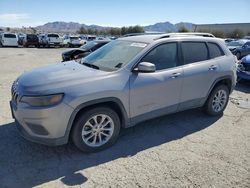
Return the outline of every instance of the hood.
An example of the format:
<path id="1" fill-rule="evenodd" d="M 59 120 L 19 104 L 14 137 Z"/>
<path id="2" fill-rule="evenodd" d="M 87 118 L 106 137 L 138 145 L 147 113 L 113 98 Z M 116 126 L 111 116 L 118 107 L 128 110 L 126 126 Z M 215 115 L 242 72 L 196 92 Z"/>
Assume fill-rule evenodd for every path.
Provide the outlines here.
<path id="1" fill-rule="evenodd" d="M 29 72 L 25 73 L 18 78 L 18 84 L 21 91 L 28 92 L 32 92 L 36 93 L 36 91 L 47 91 L 51 89 L 63 88 L 71 85 L 85 82 L 89 82 L 97 79 L 101 79 L 105 75 L 109 74 L 111 73 L 99 70 L 93 69 L 75 62 L 76 61 L 68 61 L 68 62 L 51 65 L 41 68 L 35 69 Z"/>

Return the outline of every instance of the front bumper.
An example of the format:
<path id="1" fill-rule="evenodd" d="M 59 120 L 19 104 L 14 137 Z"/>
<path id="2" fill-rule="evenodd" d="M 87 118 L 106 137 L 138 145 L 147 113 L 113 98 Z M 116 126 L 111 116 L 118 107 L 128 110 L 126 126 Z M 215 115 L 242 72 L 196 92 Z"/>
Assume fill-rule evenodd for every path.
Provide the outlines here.
<path id="1" fill-rule="evenodd" d="M 41 144 L 53 146 L 66 144 L 68 141 L 68 137 L 67 128 L 70 117 L 72 112 L 73 112 L 73 108 L 63 103 L 61 103 L 55 106 L 46 108 L 33 108 L 25 106 L 15 104 L 14 102 L 10 101 L 10 106 L 13 118 L 15 119 L 16 125 L 22 136 L 28 140 Z"/>

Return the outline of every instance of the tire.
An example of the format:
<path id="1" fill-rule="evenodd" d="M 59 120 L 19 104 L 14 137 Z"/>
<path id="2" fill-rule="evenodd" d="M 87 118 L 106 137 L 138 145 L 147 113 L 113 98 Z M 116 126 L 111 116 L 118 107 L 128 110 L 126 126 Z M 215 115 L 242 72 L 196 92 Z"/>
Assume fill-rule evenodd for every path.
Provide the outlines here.
<path id="1" fill-rule="evenodd" d="M 217 116 L 222 115 L 228 103 L 229 97 L 229 90 L 227 86 L 225 85 L 220 85 L 216 87 L 215 87 L 210 94 L 207 100 L 207 101 L 204 106 L 204 111 L 209 115 L 213 116 Z M 216 98 L 217 96 L 217 101 L 221 101 L 220 102 L 216 102 Z M 219 97 L 220 96 L 222 97 Z"/>
<path id="2" fill-rule="evenodd" d="M 77 148 L 84 152 L 97 152 L 109 147 L 115 143 L 118 138 L 120 130 L 121 125 L 119 117 L 116 112 L 111 109 L 107 107 L 98 107 L 89 110 L 82 114 L 76 121 L 73 126 L 71 133 L 71 138 L 73 142 Z M 86 135 L 82 135 L 84 130 L 85 134 Z M 96 127 L 96 126 L 100 126 L 100 129 Z M 94 119 L 96 119 L 97 125 L 94 120 Z M 106 130 L 100 130 L 104 128 Z M 101 127 L 102 125 L 104 127 L 102 128 Z M 100 140 L 100 136 L 101 134 L 101 138 Z M 100 122 L 103 121 L 103 123 Z M 108 135 L 110 136 L 105 136 Z"/>
<path id="3" fill-rule="evenodd" d="M 239 61 L 241 57 L 241 56 L 240 52 L 238 52 L 234 55 L 236 56 Z"/>

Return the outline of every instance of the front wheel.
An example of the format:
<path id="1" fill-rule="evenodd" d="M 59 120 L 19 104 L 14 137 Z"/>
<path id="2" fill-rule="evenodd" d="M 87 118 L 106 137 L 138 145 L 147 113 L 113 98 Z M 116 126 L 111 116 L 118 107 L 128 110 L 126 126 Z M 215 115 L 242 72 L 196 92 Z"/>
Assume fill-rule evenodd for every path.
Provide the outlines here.
<path id="1" fill-rule="evenodd" d="M 88 152 L 96 152 L 104 149 L 114 144 L 117 139 L 119 135 L 121 124 L 120 126 L 120 121 L 119 117 L 116 112 L 111 109 L 107 107 L 97 107 L 99 108 L 94 108 L 84 113 L 78 118 L 73 126 L 71 137 L 73 142 L 81 151 Z"/>
<path id="2" fill-rule="evenodd" d="M 229 97 L 229 90 L 227 86 L 225 85 L 220 85 L 213 89 L 213 90 L 209 96 L 206 103 L 204 107 L 205 112 L 210 115 L 214 116 L 219 115 L 221 115 L 225 109 L 228 103 Z"/>

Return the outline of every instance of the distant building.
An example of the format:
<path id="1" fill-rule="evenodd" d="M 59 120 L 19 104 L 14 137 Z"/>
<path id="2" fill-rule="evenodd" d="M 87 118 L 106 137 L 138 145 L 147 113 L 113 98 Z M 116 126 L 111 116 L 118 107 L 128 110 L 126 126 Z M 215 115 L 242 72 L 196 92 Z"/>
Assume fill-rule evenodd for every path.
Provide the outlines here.
<path id="1" fill-rule="evenodd" d="M 201 31 L 205 31 L 209 32 L 216 31 L 220 31 L 226 33 L 232 32 L 237 29 L 238 29 L 244 32 L 246 35 L 250 33 L 250 23 L 228 23 L 226 24 L 197 24 L 193 24 L 193 31 L 197 31 L 195 32 Z"/>

